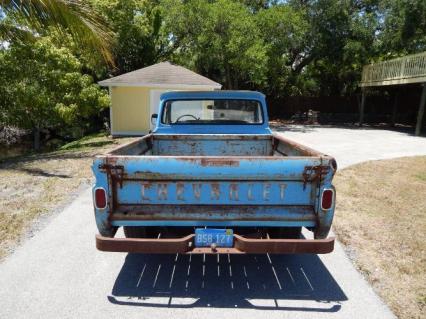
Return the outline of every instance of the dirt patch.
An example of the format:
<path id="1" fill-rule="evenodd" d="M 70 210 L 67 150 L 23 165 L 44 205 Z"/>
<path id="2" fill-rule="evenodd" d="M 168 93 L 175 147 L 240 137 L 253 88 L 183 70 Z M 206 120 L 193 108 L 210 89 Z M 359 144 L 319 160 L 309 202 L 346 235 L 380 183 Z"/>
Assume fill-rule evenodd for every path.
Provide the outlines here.
<path id="1" fill-rule="evenodd" d="M 374 161 L 356 165 L 338 172 L 334 181 L 337 191 L 337 199 L 336 216 L 334 222 L 334 230 L 340 240 L 346 247 L 355 263 L 381 297 L 387 302 L 390 307 L 399 318 L 423 318 L 426 310 L 426 157 L 413 157 L 392 160 Z"/>
<path id="2" fill-rule="evenodd" d="M 59 207 L 63 207 L 80 192 L 84 185 L 89 186 L 92 180 L 91 164 L 95 155 L 100 154 L 121 144 L 129 142 L 132 138 L 112 139 L 98 134 L 90 136 L 78 141 L 65 145 L 59 151 L 12 158 L 0 163 L 0 259 L 5 257 L 22 240 L 34 231 L 34 227 L 38 228 L 40 217 L 50 216 Z"/>

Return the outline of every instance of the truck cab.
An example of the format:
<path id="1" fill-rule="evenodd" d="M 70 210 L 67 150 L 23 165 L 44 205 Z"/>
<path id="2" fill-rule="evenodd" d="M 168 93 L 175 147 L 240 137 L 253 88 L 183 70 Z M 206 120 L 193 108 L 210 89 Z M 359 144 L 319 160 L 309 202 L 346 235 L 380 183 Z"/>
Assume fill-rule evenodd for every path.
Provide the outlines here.
<path id="1" fill-rule="evenodd" d="M 156 124 L 153 134 L 217 134 L 268 135 L 272 134 L 268 124 L 269 120 L 266 105 L 265 96 L 259 92 L 247 91 L 218 91 L 196 92 L 172 92 L 164 93 L 161 97 L 159 114 L 155 115 Z"/>

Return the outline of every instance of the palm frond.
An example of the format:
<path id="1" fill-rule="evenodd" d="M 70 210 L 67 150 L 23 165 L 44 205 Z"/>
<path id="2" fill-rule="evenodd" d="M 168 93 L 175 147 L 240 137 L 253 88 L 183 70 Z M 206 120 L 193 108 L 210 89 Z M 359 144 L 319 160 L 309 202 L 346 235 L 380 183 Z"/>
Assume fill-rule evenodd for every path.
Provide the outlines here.
<path id="1" fill-rule="evenodd" d="M 0 0 L 0 6 L 6 15 L 11 15 L 18 18 L 19 22 L 23 22 L 29 27 L 39 33 L 43 33 L 47 28 L 53 26 L 61 30 L 65 30 L 71 34 L 75 42 L 99 52 L 107 63 L 114 65 L 113 56 L 111 52 L 112 42 L 112 34 L 105 21 L 93 8 L 88 1 L 74 0 Z"/>
<path id="2" fill-rule="evenodd" d="M 8 23 L 5 21 L 0 20 L 0 40 L 3 41 L 12 41 L 12 40 L 24 42 L 29 42 L 34 41 L 35 38 L 33 33 L 27 29 L 19 27 L 15 25 Z"/>

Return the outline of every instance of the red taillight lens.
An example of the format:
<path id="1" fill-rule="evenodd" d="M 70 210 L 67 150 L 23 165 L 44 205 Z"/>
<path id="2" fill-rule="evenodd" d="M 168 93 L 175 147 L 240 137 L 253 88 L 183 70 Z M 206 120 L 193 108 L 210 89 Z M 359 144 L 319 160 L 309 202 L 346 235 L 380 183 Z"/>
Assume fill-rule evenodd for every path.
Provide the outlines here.
<path id="1" fill-rule="evenodd" d="M 102 209 L 106 208 L 107 204 L 106 193 L 105 189 L 101 188 L 96 188 L 95 191 L 95 204 L 96 208 L 101 209 Z"/>
<path id="2" fill-rule="evenodd" d="M 327 189 L 322 192 L 321 208 L 324 210 L 328 210 L 328 209 L 332 208 L 333 204 L 334 191 L 331 189 Z"/>

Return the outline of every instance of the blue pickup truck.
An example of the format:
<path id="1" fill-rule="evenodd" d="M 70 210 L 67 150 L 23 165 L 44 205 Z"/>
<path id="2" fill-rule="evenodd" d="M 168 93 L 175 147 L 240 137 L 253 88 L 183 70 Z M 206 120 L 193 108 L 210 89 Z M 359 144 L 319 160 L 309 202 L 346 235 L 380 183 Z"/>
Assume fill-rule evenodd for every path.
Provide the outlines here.
<path id="1" fill-rule="evenodd" d="M 211 91 L 207 92 L 169 92 L 161 95 L 159 114 L 154 114 L 152 120 L 157 123 L 153 132 L 94 159 L 93 170 L 96 180 L 93 189 L 93 198 L 96 221 L 99 233 L 96 237 L 96 245 L 99 250 L 116 252 L 204 254 L 236 253 L 330 253 L 334 247 L 334 238 L 327 237 L 333 220 L 335 201 L 335 190 L 331 182 L 337 167 L 335 159 L 270 131 L 265 96 L 259 92 L 243 91 Z M 304 238 L 301 232 L 302 226 L 313 233 L 313 239 Z M 122 226 L 125 234 L 118 236 L 117 231 Z"/>

